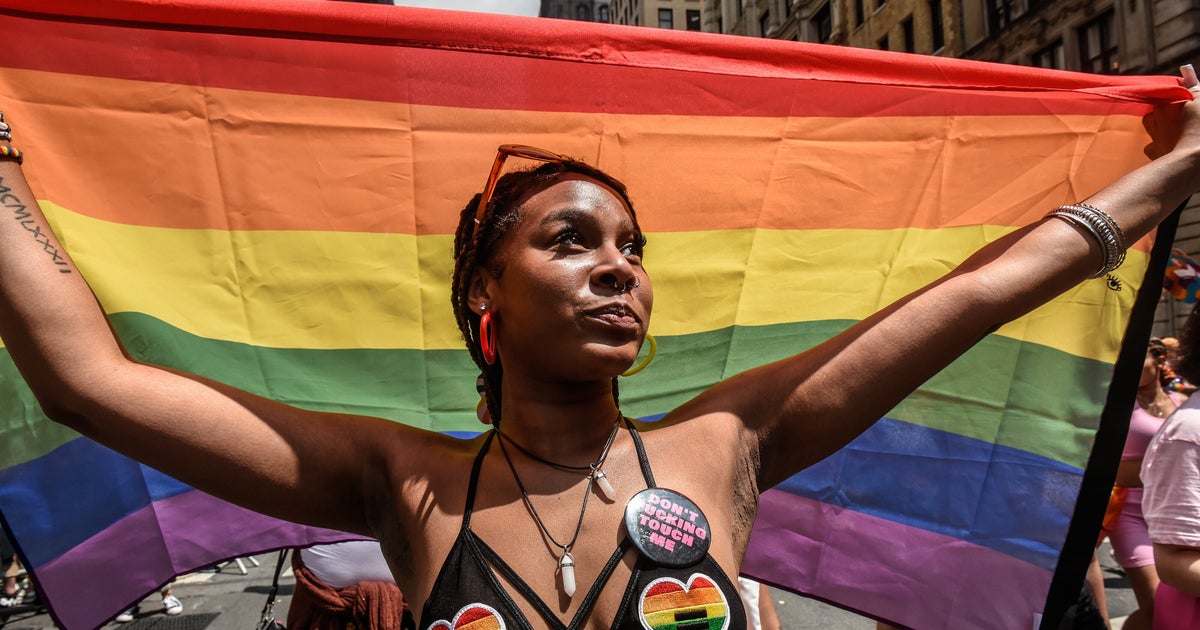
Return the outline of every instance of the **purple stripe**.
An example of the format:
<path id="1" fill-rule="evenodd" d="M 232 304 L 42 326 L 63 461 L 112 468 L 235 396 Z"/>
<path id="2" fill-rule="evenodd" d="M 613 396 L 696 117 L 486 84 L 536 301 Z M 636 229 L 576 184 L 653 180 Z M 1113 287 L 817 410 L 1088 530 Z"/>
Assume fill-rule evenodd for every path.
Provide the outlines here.
<path id="1" fill-rule="evenodd" d="M 1002 553 L 953 538 L 771 489 L 761 496 L 760 511 L 742 569 L 744 575 L 909 627 L 999 629 L 1034 628 L 1034 615 L 1042 611 L 1053 573 Z"/>
<path id="2" fill-rule="evenodd" d="M 306 546 L 317 543 L 362 538 L 353 534 L 303 526 L 271 518 L 227 503 L 202 492 L 194 490 L 152 504 L 127 516 L 59 557 L 34 570 L 38 588 L 54 619 L 64 628 L 95 628 L 176 576 L 232 558 L 284 547 Z M 95 580 L 86 577 L 100 575 L 105 579 Z"/>

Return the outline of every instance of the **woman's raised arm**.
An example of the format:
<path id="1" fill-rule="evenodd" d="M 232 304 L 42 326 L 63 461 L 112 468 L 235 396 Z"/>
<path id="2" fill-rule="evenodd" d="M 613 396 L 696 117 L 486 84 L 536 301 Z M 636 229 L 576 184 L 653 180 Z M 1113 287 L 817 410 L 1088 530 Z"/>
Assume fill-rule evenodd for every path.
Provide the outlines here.
<path id="1" fill-rule="evenodd" d="M 1106 255 L 1099 239 L 1080 222 L 1049 218 L 1005 236 L 978 251 L 947 276 L 889 306 L 827 342 L 803 354 L 752 370 L 718 385 L 679 410 L 682 418 L 708 414 L 732 414 L 745 428 L 745 438 L 760 458 L 759 486 L 765 488 L 826 457 L 860 434 L 909 394 L 997 327 L 1026 313 L 1096 273 Z M 1159 118 L 1181 116 L 1162 127 L 1178 134 L 1164 142 L 1172 150 L 1098 191 L 1085 202 L 1110 214 L 1131 243 L 1144 236 L 1200 186 L 1200 103 L 1195 101 L 1157 112 Z"/>
<path id="2" fill-rule="evenodd" d="M 49 228 L 15 158 L 0 158 L 0 205 L 5 210 L 0 225 L 0 338 L 48 416 L 110 447 L 203 490 L 258 511 L 291 520 L 348 531 L 369 533 L 364 511 L 365 493 L 382 491 L 384 446 L 400 433 L 421 433 L 387 421 L 303 411 L 200 378 L 134 362 L 125 355 L 94 295 Z"/>

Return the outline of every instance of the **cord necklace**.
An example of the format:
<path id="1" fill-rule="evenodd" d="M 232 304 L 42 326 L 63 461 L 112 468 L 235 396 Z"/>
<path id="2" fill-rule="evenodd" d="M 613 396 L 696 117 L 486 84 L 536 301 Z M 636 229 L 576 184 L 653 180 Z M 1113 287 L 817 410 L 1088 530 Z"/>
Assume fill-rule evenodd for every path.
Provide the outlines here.
<path id="1" fill-rule="evenodd" d="M 604 479 L 604 484 L 609 485 L 603 475 L 602 468 L 620 427 L 621 416 L 618 412 L 618 417 L 598 459 L 588 467 L 592 471 L 588 477 L 580 512 L 574 532 L 570 540 L 565 544 L 558 542 L 549 531 L 537 512 L 512 462 L 505 445 L 507 438 L 501 433 L 499 442 L 502 453 L 521 494 L 523 501 L 541 532 L 552 545 L 563 550 L 557 562 L 563 593 L 568 597 L 572 597 L 576 589 L 574 566 L 575 562 L 571 551 L 577 540 L 581 530 L 591 492 L 592 483 L 600 484 L 599 479 Z M 611 496 L 611 486 L 607 489 Z"/>
<path id="2" fill-rule="evenodd" d="M 506 441 L 527 457 L 531 459 L 549 466 L 565 470 L 583 472 L 592 470 L 592 464 L 580 466 L 569 465 L 555 462 L 539 456 L 531 452 L 525 448 L 519 443 L 510 437 L 503 433 L 498 426 L 495 430 L 502 440 Z"/>

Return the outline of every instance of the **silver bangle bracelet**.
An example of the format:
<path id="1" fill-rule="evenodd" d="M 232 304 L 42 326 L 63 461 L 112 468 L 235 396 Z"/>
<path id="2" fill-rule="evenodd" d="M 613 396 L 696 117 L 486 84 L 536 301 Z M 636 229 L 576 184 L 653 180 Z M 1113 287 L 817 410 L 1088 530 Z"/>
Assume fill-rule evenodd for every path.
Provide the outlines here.
<path id="1" fill-rule="evenodd" d="M 1112 217 L 1098 208 L 1084 204 L 1060 206 L 1045 216 L 1060 218 L 1083 228 L 1093 236 L 1102 249 L 1104 257 L 1099 270 L 1091 278 L 1102 277 L 1120 266 L 1125 258 L 1127 246 L 1124 233 Z"/>
<path id="2" fill-rule="evenodd" d="M 1097 207 L 1083 203 L 1072 205 L 1072 207 L 1079 208 L 1093 212 L 1099 215 L 1111 228 L 1116 237 L 1119 248 L 1123 251 L 1128 249 L 1128 243 L 1123 231 L 1114 219 L 1108 213 Z"/>

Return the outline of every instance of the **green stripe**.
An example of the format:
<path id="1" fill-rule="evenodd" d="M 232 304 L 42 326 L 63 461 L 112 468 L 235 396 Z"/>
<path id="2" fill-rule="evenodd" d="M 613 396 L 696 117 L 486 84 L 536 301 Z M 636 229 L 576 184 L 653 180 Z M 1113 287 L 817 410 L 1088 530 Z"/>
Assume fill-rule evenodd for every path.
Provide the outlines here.
<path id="1" fill-rule="evenodd" d="M 340 411 L 382 417 L 440 431 L 479 431 L 482 427 L 474 417 L 476 371 L 465 350 L 315 350 L 266 348 L 193 336 L 144 314 L 122 313 L 110 318 L 130 353 L 137 359 L 202 375 L 280 401 L 313 410 Z M 889 417 L 1025 450 L 1081 468 L 1085 464 L 1113 366 L 1007 337 L 990 336 L 892 412 Z M 659 356 L 643 373 L 621 381 L 622 410 L 637 418 L 671 410 L 720 380 L 763 363 L 795 354 L 828 339 L 855 322 L 820 321 L 756 327 L 735 327 L 705 333 L 658 338 Z M 33 459 L 76 437 L 75 433 L 45 420 L 5 352 L 0 360 L 1 468 Z"/>
<path id="2" fill-rule="evenodd" d="M 720 630 L 725 624 L 725 615 L 719 617 L 705 618 L 661 624 L 654 626 L 654 630 L 678 630 L 682 628 L 685 630 L 696 630 L 701 624 L 709 630 Z"/>

